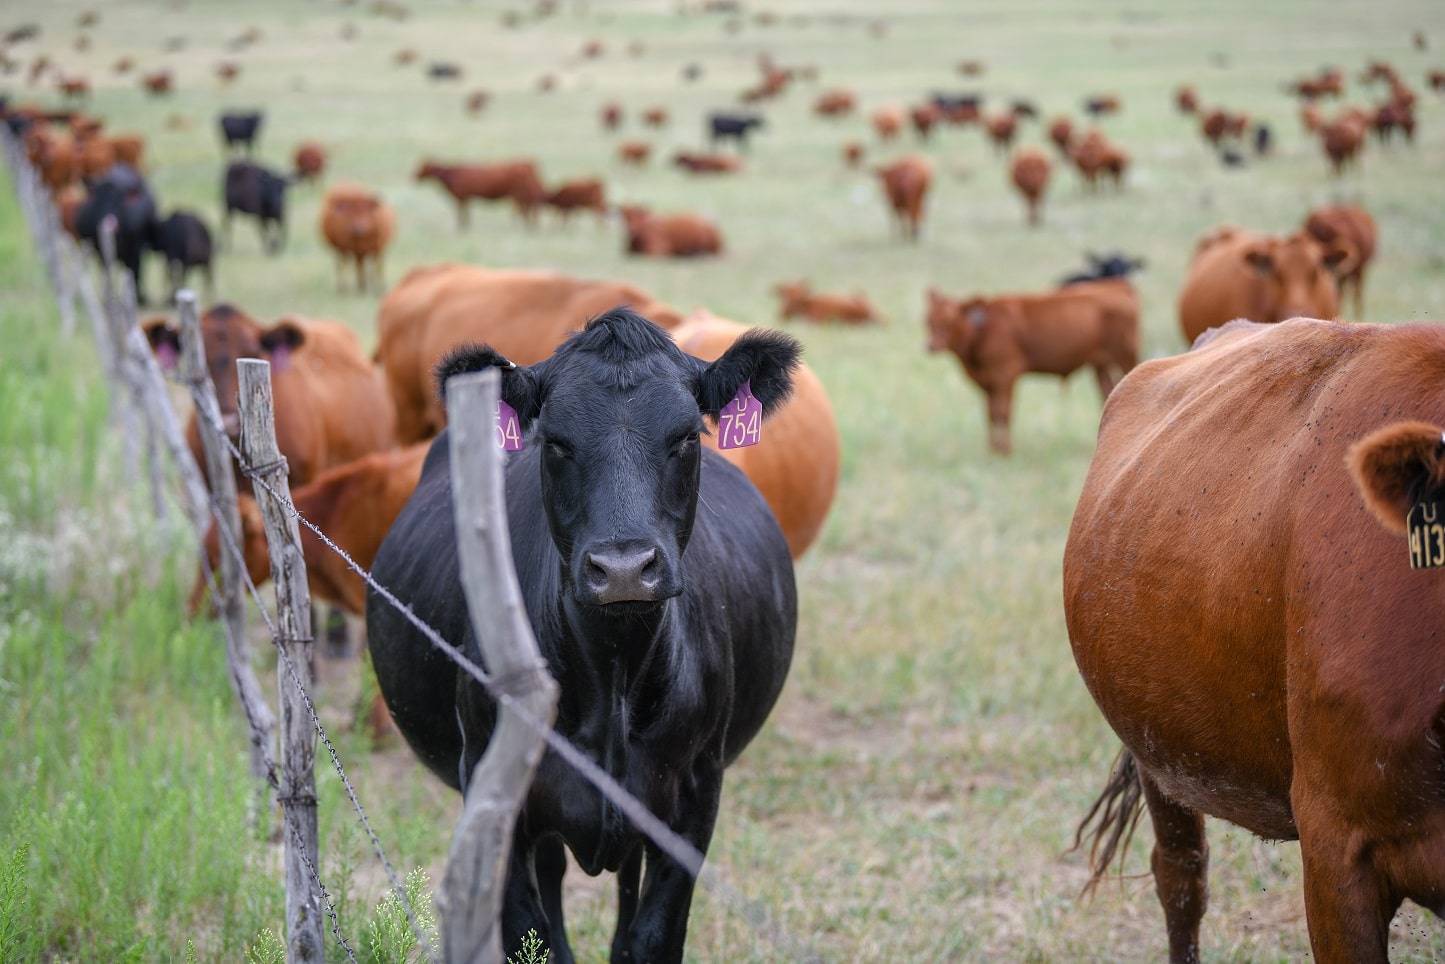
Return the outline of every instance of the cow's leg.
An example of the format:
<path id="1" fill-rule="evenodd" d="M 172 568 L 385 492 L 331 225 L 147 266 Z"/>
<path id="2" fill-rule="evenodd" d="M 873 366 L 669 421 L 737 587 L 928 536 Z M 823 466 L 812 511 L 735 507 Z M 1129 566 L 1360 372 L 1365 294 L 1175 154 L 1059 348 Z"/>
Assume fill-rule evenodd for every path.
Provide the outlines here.
<path id="1" fill-rule="evenodd" d="M 644 853 L 643 847 L 638 846 L 623 862 L 616 875 L 618 898 L 618 916 L 611 949 L 611 960 L 624 960 L 628 949 L 627 943 L 638 908 L 640 875 Z"/>
<path id="2" fill-rule="evenodd" d="M 465 230 L 469 224 L 468 206 L 466 200 L 458 197 L 457 202 L 458 226 L 459 230 Z"/>
<path id="3" fill-rule="evenodd" d="M 1151 857 L 1156 892 L 1163 908 L 1169 942 L 1171 964 L 1196 964 L 1199 960 L 1199 927 L 1207 906 L 1207 877 L 1209 852 L 1203 815 L 1176 804 L 1162 794 L 1149 776 L 1141 770 L 1141 784 L 1155 833 L 1156 842 Z"/>
<path id="4" fill-rule="evenodd" d="M 1095 371 L 1097 384 L 1102 398 L 1107 399 L 1112 390 L 1118 382 L 1113 365 L 1108 362 L 1102 362 L 1093 366 Z"/>
<path id="5" fill-rule="evenodd" d="M 1391 893 L 1372 861 L 1373 842 L 1364 835 L 1330 818 L 1330 807 L 1312 799 L 1297 771 L 1291 806 L 1296 816 L 1302 857 L 1304 898 L 1312 950 L 1316 962 L 1386 962 L 1388 958 L 1389 924 L 1401 901 Z"/>
<path id="6" fill-rule="evenodd" d="M 521 834 L 514 834 L 501 910 L 502 944 L 503 956 L 519 960 L 523 937 L 533 931 L 550 952 L 549 964 L 575 964 L 561 917 L 561 883 L 567 861 L 560 840 L 550 837 L 531 845 Z M 556 918 L 550 917 L 546 909 L 548 903 L 555 903 Z"/>
<path id="7" fill-rule="evenodd" d="M 995 452 L 1002 455 L 1011 454 L 1010 424 L 1013 383 L 1010 381 L 1005 384 L 991 388 L 988 392 L 987 409 L 989 421 L 989 446 Z"/>

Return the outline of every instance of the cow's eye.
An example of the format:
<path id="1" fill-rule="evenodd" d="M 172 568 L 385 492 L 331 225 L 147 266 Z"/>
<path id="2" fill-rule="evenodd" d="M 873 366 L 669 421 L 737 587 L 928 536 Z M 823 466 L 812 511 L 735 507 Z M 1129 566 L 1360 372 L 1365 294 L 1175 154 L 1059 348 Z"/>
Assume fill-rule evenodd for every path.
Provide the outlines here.
<path id="1" fill-rule="evenodd" d="M 572 450 L 566 443 L 554 438 L 550 438 L 545 441 L 545 449 L 547 454 L 551 457 L 561 459 L 570 459 L 572 456 Z"/>
<path id="2" fill-rule="evenodd" d="M 699 433 L 694 432 L 677 440 L 672 446 L 669 453 L 670 457 L 677 458 L 690 456 L 696 450 L 699 439 Z"/>

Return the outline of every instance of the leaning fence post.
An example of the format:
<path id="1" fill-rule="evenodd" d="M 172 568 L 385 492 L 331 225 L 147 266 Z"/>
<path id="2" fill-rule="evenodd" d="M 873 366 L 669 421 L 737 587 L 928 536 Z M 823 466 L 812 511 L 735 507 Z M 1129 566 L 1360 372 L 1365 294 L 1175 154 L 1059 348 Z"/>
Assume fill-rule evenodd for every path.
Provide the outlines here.
<path id="1" fill-rule="evenodd" d="M 241 589 L 241 560 L 237 557 L 242 541 L 233 462 L 223 432 L 220 412 L 204 358 L 204 347 L 193 293 L 184 292 L 179 300 L 181 347 L 178 369 L 181 379 L 190 387 L 197 411 L 196 416 L 216 512 L 216 525 L 222 527 L 219 556 L 220 584 L 216 592 L 225 641 L 227 663 L 232 685 L 250 728 L 252 776 L 265 779 L 275 739 L 276 722 L 253 671 L 246 642 L 246 614 Z M 228 546 L 237 546 L 237 552 L 227 551 Z"/>
<path id="2" fill-rule="evenodd" d="M 286 463 L 276 442 L 269 362 L 256 359 L 237 360 L 241 418 L 241 452 L 251 469 L 256 499 L 264 518 L 275 590 L 279 639 L 278 681 L 281 722 L 281 785 L 279 799 L 285 813 L 287 962 L 323 961 L 322 904 L 312 869 L 319 867 L 318 820 L 313 767 L 317 735 L 307 705 L 311 688 L 310 601 L 297 521 L 292 513 Z"/>
<path id="3" fill-rule="evenodd" d="M 492 678 L 532 718 L 549 727 L 555 717 L 558 690 L 540 654 L 527 617 L 513 567 L 502 480 L 502 460 L 493 426 L 498 394 L 498 373 L 491 370 L 452 378 L 446 384 L 451 453 L 452 486 L 460 570 L 475 634 Z M 442 941 L 448 962 L 503 962 L 499 924 L 515 821 L 545 748 L 544 736 L 522 722 L 514 710 L 503 704 L 486 750 L 473 772 L 465 791 L 463 810 L 453 837 L 438 905 L 442 920 Z"/>

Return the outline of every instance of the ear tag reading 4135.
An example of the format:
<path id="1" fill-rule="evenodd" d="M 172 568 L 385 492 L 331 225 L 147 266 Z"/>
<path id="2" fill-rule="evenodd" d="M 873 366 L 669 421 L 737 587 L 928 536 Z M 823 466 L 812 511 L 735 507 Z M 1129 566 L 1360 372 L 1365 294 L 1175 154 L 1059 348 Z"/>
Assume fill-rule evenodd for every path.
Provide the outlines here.
<path id="1" fill-rule="evenodd" d="M 520 451 L 523 447 L 523 442 L 520 430 L 519 420 L 515 409 L 503 400 L 498 399 L 494 425 L 497 433 L 499 447 L 506 451 Z"/>
<path id="2" fill-rule="evenodd" d="M 1411 569 L 1417 569 L 1445 566 L 1445 503 L 1433 502 L 1418 502 L 1407 515 L 1408 550 Z"/>
<path id="3" fill-rule="evenodd" d="M 718 418 L 719 435 L 717 444 L 721 450 L 756 445 L 760 440 L 760 430 L 762 418 L 762 404 L 751 394 L 750 381 L 745 381 L 735 398 L 720 410 Z"/>

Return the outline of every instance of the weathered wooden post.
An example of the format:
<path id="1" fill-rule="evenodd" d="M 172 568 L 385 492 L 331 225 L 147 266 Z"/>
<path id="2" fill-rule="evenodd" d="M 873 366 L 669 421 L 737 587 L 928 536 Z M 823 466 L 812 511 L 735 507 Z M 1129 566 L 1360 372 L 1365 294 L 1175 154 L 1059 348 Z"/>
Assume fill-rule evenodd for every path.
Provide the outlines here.
<path id="1" fill-rule="evenodd" d="M 247 644 L 245 600 L 242 595 L 241 532 L 233 461 L 223 433 L 221 415 L 204 357 L 204 345 L 198 320 L 194 293 L 184 292 L 179 300 L 181 353 L 177 364 L 180 377 L 189 387 L 197 408 L 197 421 L 207 465 L 207 471 L 217 515 L 221 548 L 219 566 L 221 576 L 217 599 L 225 643 L 228 669 L 234 691 L 250 726 L 251 774 L 260 780 L 267 776 L 267 760 L 273 758 L 277 723 L 251 667 Z"/>
<path id="2" fill-rule="evenodd" d="M 318 820 L 313 767 L 317 737 L 307 705 L 311 688 L 310 600 L 297 523 L 291 511 L 286 462 L 276 442 L 269 362 L 256 359 L 238 359 L 241 429 L 240 450 L 251 469 L 255 494 L 266 528 L 277 607 L 279 712 L 281 717 L 280 786 L 279 800 L 284 816 L 287 942 L 287 962 L 319 962 L 324 960 L 321 895 L 311 869 L 319 866 Z"/>
<path id="3" fill-rule="evenodd" d="M 446 386 L 452 465 L 452 486 L 460 570 L 472 623 L 491 677 L 510 699 L 534 720 L 549 728 L 555 717 L 558 691 L 540 654 L 525 611 L 512 562 L 502 478 L 502 461 L 494 427 L 500 375 L 491 370 L 451 378 Z M 446 960 L 498 964 L 504 960 L 499 924 L 515 821 L 545 747 L 544 736 L 524 723 L 508 703 L 503 702 L 489 743 L 466 788 L 463 810 L 451 846 L 439 903 Z"/>

